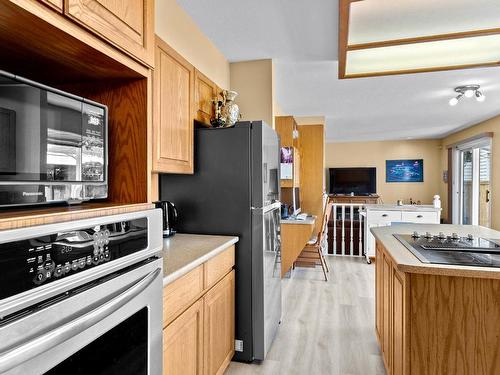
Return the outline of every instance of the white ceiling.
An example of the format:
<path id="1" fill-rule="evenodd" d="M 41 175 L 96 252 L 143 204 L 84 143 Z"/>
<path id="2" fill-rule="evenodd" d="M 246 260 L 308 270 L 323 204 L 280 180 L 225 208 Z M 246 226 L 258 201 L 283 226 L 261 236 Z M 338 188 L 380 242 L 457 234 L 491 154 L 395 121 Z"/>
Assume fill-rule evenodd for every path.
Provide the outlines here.
<path id="1" fill-rule="evenodd" d="M 328 141 L 379 140 L 438 138 L 460 129 L 500 114 L 500 68 L 486 68 L 392 76 L 339 80 L 337 58 L 338 0 L 231 0 L 176 0 L 231 62 L 269 58 L 275 59 L 276 100 L 284 113 L 299 116 L 325 116 Z M 359 11 L 363 21 L 356 29 L 356 42 L 371 41 L 372 35 L 418 36 L 423 29 L 426 33 L 463 31 L 458 27 L 466 23 L 484 28 L 500 27 L 500 0 L 365 0 L 354 4 L 364 4 L 372 6 Z M 479 83 L 488 99 L 480 104 L 473 99 L 463 100 L 455 107 L 450 107 L 447 102 L 454 94 L 453 87 L 470 83 Z M 402 35 L 402 24 L 406 25 Z"/>
<path id="2" fill-rule="evenodd" d="M 338 0 L 209 0 L 176 0 L 195 21 L 201 29 L 216 45 L 230 62 L 272 58 L 282 58 L 316 60 L 337 60 L 338 48 L 337 36 L 338 22 Z"/>

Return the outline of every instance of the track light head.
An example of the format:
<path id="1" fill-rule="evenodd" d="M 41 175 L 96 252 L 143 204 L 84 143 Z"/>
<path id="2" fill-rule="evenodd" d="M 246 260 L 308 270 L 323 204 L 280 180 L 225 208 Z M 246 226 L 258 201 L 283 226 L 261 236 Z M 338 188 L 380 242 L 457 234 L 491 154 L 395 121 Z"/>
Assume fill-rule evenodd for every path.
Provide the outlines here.
<path id="1" fill-rule="evenodd" d="M 482 92 L 480 90 L 476 90 L 475 94 L 476 100 L 480 102 L 484 102 L 486 98 Z"/>
<path id="2" fill-rule="evenodd" d="M 450 99 L 449 104 L 451 106 L 456 106 L 461 99 L 463 98 L 464 94 L 460 94 L 455 97 Z"/>

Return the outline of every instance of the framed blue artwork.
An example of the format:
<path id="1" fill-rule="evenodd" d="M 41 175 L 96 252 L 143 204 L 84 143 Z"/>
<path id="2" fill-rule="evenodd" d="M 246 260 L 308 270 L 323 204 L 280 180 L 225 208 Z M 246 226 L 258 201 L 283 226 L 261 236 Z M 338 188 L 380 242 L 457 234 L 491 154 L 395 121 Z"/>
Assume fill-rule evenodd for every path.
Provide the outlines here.
<path id="1" fill-rule="evenodd" d="M 405 160 L 386 160 L 386 182 L 424 182 L 423 167 L 423 159 L 407 159 Z"/>

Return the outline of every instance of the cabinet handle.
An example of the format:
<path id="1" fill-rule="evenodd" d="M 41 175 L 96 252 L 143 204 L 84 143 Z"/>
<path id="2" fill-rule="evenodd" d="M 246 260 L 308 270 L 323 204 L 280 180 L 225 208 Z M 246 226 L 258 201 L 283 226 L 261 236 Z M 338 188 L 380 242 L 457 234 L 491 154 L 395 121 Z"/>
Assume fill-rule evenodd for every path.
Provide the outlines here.
<path id="1" fill-rule="evenodd" d="M 423 215 L 418 215 L 417 218 L 423 218 Z"/>
<path id="2" fill-rule="evenodd" d="M 382 217 L 388 217 L 388 214 L 382 214 Z"/>

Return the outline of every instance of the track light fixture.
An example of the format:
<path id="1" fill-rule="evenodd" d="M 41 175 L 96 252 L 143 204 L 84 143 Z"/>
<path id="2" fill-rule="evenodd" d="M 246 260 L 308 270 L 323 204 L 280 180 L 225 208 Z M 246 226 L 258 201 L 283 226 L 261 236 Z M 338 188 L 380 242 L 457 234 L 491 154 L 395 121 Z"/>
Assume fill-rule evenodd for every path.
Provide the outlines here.
<path id="1" fill-rule="evenodd" d="M 454 89 L 454 91 L 459 94 L 455 97 L 454 97 L 449 100 L 449 106 L 456 106 L 462 98 L 470 98 L 475 97 L 478 102 L 483 102 L 486 98 L 484 94 L 480 90 L 480 85 L 465 85 L 463 86 L 459 86 Z"/>

